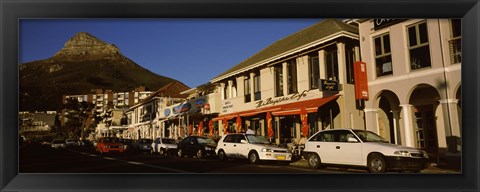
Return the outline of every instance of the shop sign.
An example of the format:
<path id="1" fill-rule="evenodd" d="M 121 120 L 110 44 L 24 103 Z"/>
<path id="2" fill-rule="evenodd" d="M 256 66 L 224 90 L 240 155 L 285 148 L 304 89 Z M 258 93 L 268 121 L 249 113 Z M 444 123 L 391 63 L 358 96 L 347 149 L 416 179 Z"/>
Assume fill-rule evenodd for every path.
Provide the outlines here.
<path id="1" fill-rule="evenodd" d="M 339 90 L 339 86 L 337 81 L 327 80 L 321 79 L 321 83 L 320 88 L 321 91 L 336 91 L 338 92 Z"/>
<path id="2" fill-rule="evenodd" d="M 368 82 L 367 78 L 366 63 L 364 62 L 360 62 L 360 61 L 354 63 L 354 69 L 355 89 L 355 99 L 360 100 L 367 100 L 369 99 L 368 88 Z"/>
<path id="3" fill-rule="evenodd" d="M 274 98 L 271 97 L 264 100 L 260 100 L 256 102 L 256 108 L 262 107 L 270 105 L 274 105 L 280 103 L 282 103 L 288 101 L 298 101 L 302 98 L 305 97 L 307 92 L 309 92 L 309 90 L 304 90 L 303 92 L 294 94 L 291 96 L 286 96 L 282 97 Z"/>
<path id="4" fill-rule="evenodd" d="M 407 19 L 374 19 L 374 30 L 378 30 L 395 24 L 399 23 Z"/>
<path id="5" fill-rule="evenodd" d="M 224 101 L 223 105 L 222 106 L 222 113 L 229 113 L 233 112 L 233 102 L 231 101 Z"/>
<path id="6" fill-rule="evenodd" d="M 190 110 L 191 106 L 191 104 L 189 103 L 184 103 L 186 104 L 182 104 L 175 107 L 173 109 L 174 114 L 180 113 L 182 112 L 186 112 Z"/>
<path id="7" fill-rule="evenodd" d="M 200 108 L 205 104 L 205 99 L 199 99 L 195 102 L 197 107 Z"/>
<path id="8" fill-rule="evenodd" d="M 168 108 L 164 110 L 164 114 L 167 118 L 169 116 L 171 112 L 170 109 L 169 110 Z"/>

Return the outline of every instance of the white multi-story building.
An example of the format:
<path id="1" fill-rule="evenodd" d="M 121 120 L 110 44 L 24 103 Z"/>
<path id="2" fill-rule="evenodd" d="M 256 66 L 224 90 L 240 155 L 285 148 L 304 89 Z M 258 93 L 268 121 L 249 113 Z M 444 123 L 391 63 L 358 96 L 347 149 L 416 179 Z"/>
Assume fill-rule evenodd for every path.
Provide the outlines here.
<path id="1" fill-rule="evenodd" d="M 127 125 L 121 133 L 122 137 L 135 139 L 144 138 L 149 138 L 153 139 L 159 137 L 172 137 L 173 127 L 166 123 L 167 118 L 171 113 L 173 117 L 173 110 L 171 109 L 174 104 L 180 103 L 185 100 L 185 96 L 181 95 L 180 92 L 187 90 L 187 86 L 177 81 L 175 81 L 166 85 L 150 95 L 144 98 L 137 104 L 131 106 L 126 114 L 128 121 Z M 169 108 L 168 112 L 165 111 Z"/>
<path id="2" fill-rule="evenodd" d="M 97 112 L 98 114 L 109 113 L 110 110 L 115 109 L 123 109 L 128 108 L 136 104 L 143 99 L 147 98 L 151 94 L 154 92 L 150 91 L 146 91 L 144 87 L 139 87 L 130 92 L 115 92 L 111 90 L 96 89 L 94 93 L 79 95 L 64 95 L 62 103 L 65 103 L 67 99 L 73 98 L 78 100 L 80 102 L 86 102 L 94 104 L 95 106 L 94 112 Z M 66 120 L 64 117 L 67 114 L 64 110 L 61 114 L 61 123 L 63 126 Z"/>
<path id="3" fill-rule="evenodd" d="M 359 21 L 359 30 L 362 61 L 367 62 L 368 84 L 370 98 L 365 104 L 367 129 L 375 132 L 397 144 L 425 149 L 434 158 L 441 159 L 449 155 L 459 155 L 461 151 L 461 30 L 460 19 L 368 19 Z"/>
<path id="4" fill-rule="evenodd" d="M 243 131 L 249 126 L 255 130 L 257 134 L 267 136 L 277 143 L 286 143 L 303 136 L 307 137 L 320 130 L 344 127 L 364 128 L 363 111 L 357 109 L 354 94 L 354 73 L 353 68 L 354 62 L 360 60 L 358 28 L 335 19 L 326 19 L 318 23 L 278 41 L 216 77 L 212 79 L 211 83 L 218 84 L 217 88 L 221 101 L 221 109 L 219 117 L 213 119 L 219 122 L 218 126 L 220 133 Z"/>

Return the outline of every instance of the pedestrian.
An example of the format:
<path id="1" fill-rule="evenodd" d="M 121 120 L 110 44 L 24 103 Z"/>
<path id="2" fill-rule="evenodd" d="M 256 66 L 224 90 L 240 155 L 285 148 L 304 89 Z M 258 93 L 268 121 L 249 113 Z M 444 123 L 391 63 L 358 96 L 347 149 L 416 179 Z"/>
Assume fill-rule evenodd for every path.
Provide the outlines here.
<path id="1" fill-rule="evenodd" d="M 252 126 L 248 126 L 248 130 L 247 128 L 246 134 L 255 134 L 255 131 L 250 127 Z"/>

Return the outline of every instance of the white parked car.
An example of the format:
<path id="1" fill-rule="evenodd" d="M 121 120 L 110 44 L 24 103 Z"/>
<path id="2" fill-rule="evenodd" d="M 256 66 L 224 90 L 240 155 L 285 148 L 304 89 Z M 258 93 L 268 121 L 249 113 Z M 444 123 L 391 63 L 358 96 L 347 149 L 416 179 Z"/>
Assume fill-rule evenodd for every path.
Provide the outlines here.
<path id="1" fill-rule="evenodd" d="M 218 143 L 215 151 L 220 160 L 224 160 L 228 158 L 241 158 L 248 159 L 252 163 L 257 163 L 262 160 L 287 162 L 288 163 L 291 161 L 292 155 L 287 148 L 278 146 L 273 144 L 266 138 L 262 136 L 258 135 L 242 133 L 233 133 L 225 135 L 220 139 Z"/>
<path id="2" fill-rule="evenodd" d="M 323 165 L 350 166 L 365 168 L 370 172 L 375 173 L 381 173 L 389 170 L 406 171 L 413 171 L 418 172 L 428 167 L 429 163 L 428 154 L 424 151 L 419 149 L 392 144 L 373 132 L 365 130 L 353 129 L 332 129 L 321 131 L 310 137 L 305 144 L 305 148 L 303 154 L 311 168 L 318 168 Z"/>
<path id="3" fill-rule="evenodd" d="M 151 145 L 152 149 L 151 150 L 152 153 L 159 153 L 160 155 L 175 154 L 175 152 L 177 148 L 177 144 L 175 140 L 171 138 L 158 138 L 154 140 Z"/>
<path id="4" fill-rule="evenodd" d="M 55 139 L 57 140 L 53 140 L 51 144 L 51 147 L 57 149 L 62 148 L 66 148 L 66 144 L 65 140 L 59 139 Z"/>

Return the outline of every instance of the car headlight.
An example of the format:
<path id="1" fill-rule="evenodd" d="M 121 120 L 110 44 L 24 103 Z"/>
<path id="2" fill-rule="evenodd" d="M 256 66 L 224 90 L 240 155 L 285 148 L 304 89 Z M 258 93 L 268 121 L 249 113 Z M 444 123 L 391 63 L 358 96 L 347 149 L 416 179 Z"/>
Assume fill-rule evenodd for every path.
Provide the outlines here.
<path id="1" fill-rule="evenodd" d="M 425 158 L 429 158 L 428 155 L 428 153 L 424 151 L 422 151 L 423 154 Z"/>
<path id="2" fill-rule="evenodd" d="M 209 147 L 205 147 L 205 150 L 214 150 L 214 149 Z"/>
<path id="3" fill-rule="evenodd" d="M 405 151 L 395 151 L 394 153 L 395 155 L 404 156 L 411 156 L 410 153 L 411 152 Z"/>
<path id="4" fill-rule="evenodd" d="M 266 148 L 262 148 L 262 150 L 260 151 L 265 152 L 273 152 L 273 149 Z"/>

